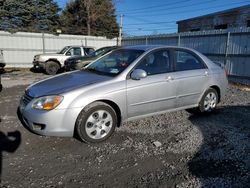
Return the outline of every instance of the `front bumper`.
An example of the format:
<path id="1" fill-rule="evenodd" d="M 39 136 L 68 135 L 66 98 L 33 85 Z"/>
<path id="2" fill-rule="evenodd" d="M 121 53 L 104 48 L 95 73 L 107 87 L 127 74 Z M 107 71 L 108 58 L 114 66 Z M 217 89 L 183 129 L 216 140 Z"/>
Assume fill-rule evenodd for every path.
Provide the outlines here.
<path id="1" fill-rule="evenodd" d="M 40 110 L 33 109 L 31 105 L 32 103 L 31 101 L 26 107 L 23 103 L 21 99 L 19 109 L 20 114 L 23 121 L 30 131 L 31 131 L 37 134 L 47 136 L 54 136 L 73 137 L 76 119 L 81 110 L 81 109 L 77 108 L 69 109 L 55 109 L 50 111 Z"/>
<path id="2" fill-rule="evenodd" d="M 37 61 L 33 61 L 33 67 L 36 69 L 45 69 L 45 62 Z"/>

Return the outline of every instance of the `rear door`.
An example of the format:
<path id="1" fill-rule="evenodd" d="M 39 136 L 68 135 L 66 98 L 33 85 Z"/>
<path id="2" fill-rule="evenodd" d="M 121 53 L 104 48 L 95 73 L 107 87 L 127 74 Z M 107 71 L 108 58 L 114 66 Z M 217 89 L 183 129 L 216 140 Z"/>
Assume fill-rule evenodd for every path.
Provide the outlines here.
<path id="1" fill-rule="evenodd" d="M 188 50 L 179 49 L 175 49 L 174 53 L 175 71 L 176 71 L 175 78 L 177 82 L 177 107 L 181 107 L 191 105 L 197 104 L 201 95 L 208 86 L 209 76 L 209 71 L 206 66 L 202 59 L 193 52 Z"/>

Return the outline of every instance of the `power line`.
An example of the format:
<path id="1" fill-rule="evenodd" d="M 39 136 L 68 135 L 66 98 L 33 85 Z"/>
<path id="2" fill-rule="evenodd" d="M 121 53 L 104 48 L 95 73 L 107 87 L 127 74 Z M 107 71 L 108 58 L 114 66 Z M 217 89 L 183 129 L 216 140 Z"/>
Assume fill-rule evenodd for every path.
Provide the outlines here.
<path id="1" fill-rule="evenodd" d="M 154 22 L 140 23 L 142 22 L 138 23 L 126 24 L 126 26 L 135 26 L 148 24 L 147 25 L 163 24 L 174 24 L 178 21 L 180 21 L 180 19 L 176 20 L 174 20 L 163 22 Z M 222 13 L 222 15 L 238 15 L 238 13 L 234 13 L 228 12 L 230 13 Z M 209 14 L 213 14 L 214 13 L 208 13 L 208 14 L 202 15 L 200 16 L 205 16 Z M 187 19 L 191 19 L 196 17 L 192 17 L 190 18 L 185 18 Z M 131 16 L 132 17 L 128 16 L 126 17 L 135 18 Z"/>
<path id="2" fill-rule="evenodd" d="M 146 23 L 147 24 L 149 25 L 156 24 L 163 24 L 176 23 L 176 20 L 172 20 L 174 21 L 159 22 L 150 22 Z M 127 26 L 129 25 L 133 26 L 131 25 L 144 25 L 146 24 L 145 23 L 134 23 L 132 24 L 126 24 Z"/>
<path id="3" fill-rule="evenodd" d="M 126 26 L 135 26 L 142 25 L 142 26 L 146 24 L 149 25 L 169 24 L 172 24 L 177 23 L 175 22 L 179 20 L 171 20 L 164 22 L 154 22 L 140 18 L 141 17 L 136 17 L 128 15 L 125 16 L 134 20 L 138 20 L 143 21 L 141 22 L 139 23 L 126 24 Z M 238 4 L 240 3 L 240 4 L 244 2 L 250 2 L 248 1 L 242 1 L 242 2 L 235 3 L 231 3 L 224 5 L 223 6 L 224 7 L 226 6 Z M 190 10 L 188 11 L 181 11 L 184 13 L 196 11 L 200 11 L 205 9 L 196 9 L 191 11 Z M 213 8 L 222 7 L 222 6 L 215 6 L 217 7 L 213 6 L 215 7 L 210 7 L 206 8 L 206 10 L 210 9 L 211 10 Z M 167 14 L 159 14 L 161 15 L 169 15 Z M 173 12 L 169 13 L 171 14 L 175 13 Z M 158 17 L 160 15 L 158 14 L 157 14 Z M 222 14 L 225 15 L 225 14 L 226 13 Z M 230 13 L 229 13 L 229 14 L 233 15 Z M 152 16 L 152 15 L 153 14 L 149 15 Z M 144 22 L 145 23 L 141 23 L 143 22 Z"/>
<path id="4" fill-rule="evenodd" d="M 197 3 L 192 3 L 192 4 L 177 6 L 170 7 L 167 9 L 176 9 L 190 7 L 197 5 Z M 146 13 L 149 13 L 148 9 L 147 11 L 143 10 L 145 11 L 139 11 L 130 13 L 130 15 L 134 15 Z M 217 1 L 218 0 L 206 0 L 208 1 L 204 1 L 198 4 L 198 5 L 202 5 L 210 3 Z M 159 11 L 166 10 L 165 6 L 164 8 L 161 6 L 159 7 L 155 10 L 150 10 L 150 12 L 155 11 Z M 183 2 L 187 2 L 189 1 L 185 1 Z"/>
<path id="5" fill-rule="evenodd" d="M 131 28 L 125 29 L 123 30 L 130 31 L 134 31 L 147 30 L 162 30 L 171 29 L 175 29 L 176 27 L 177 26 L 173 27 L 163 27 L 148 29 L 150 28 L 133 28 L 129 29 Z"/>
<path id="6" fill-rule="evenodd" d="M 167 27 L 163 28 L 155 28 L 149 29 L 145 28 L 129 29 L 125 29 L 125 32 L 140 33 L 147 31 L 152 31 L 152 32 L 156 31 L 160 31 L 162 30 L 167 31 L 172 30 L 178 28 L 176 27 Z M 178 20 L 170 20 L 172 21 L 160 22 L 156 22 L 140 23 L 128 24 L 125 26 L 129 25 L 133 26 L 134 25 L 136 26 L 139 25 L 151 24 L 149 25 L 156 24 L 168 24 L 176 22 Z M 211 7 L 199 9 L 195 9 L 186 11 L 182 11 L 181 13 L 185 13 L 189 12 L 200 11 L 205 9 L 206 10 L 213 10 L 211 9 L 221 7 L 223 6 L 213 6 Z M 248 2 L 249 4 L 249 1 L 241 1 L 243 2 L 232 3 L 224 4 L 223 7 L 227 6 L 232 5 L 240 4 Z M 238 14 L 236 13 L 222 13 L 222 15 L 226 15 L 227 14 L 231 15 Z M 135 19 L 133 18 L 139 19 L 138 17 L 126 16 Z M 161 15 L 163 14 L 157 14 L 157 16 Z M 171 12 L 171 14 L 173 13 L 175 12 Z M 165 14 L 163 15 L 167 15 L 169 14 Z M 152 16 L 152 14 L 149 15 Z M 146 21 L 144 20 L 143 20 L 144 22 Z"/>
<path id="7" fill-rule="evenodd" d="M 167 7 L 173 5 L 185 2 L 193 1 L 191 0 L 180 0 L 182 1 L 178 1 L 174 3 L 166 3 L 153 6 L 146 7 L 142 8 L 133 9 L 126 11 L 116 11 L 120 13 L 122 13 L 120 12 L 124 13 L 137 11 L 144 10 L 148 10 L 149 9 L 162 7 L 167 6 Z"/>
<path id="8" fill-rule="evenodd" d="M 241 2 L 233 3 L 225 4 L 222 6 L 217 6 L 219 5 L 215 6 L 206 8 L 202 8 L 189 10 L 178 12 L 178 16 L 180 14 L 193 12 L 198 11 L 208 10 L 220 7 L 223 7 L 233 5 L 238 5 L 244 3 L 250 3 L 250 1 L 243 1 Z M 143 14 L 139 16 L 157 16 L 168 15 L 177 14 L 177 12 L 175 11 L 171 11 L 173 12 L 170 12 L 162 14 L 151 14 L 153 13 L 147 14 Z M 131 18 L 133 14 L 131 14 L 130 16 Z M 137 19 L 139 18 L 137 17 L 136 17 Z"/>

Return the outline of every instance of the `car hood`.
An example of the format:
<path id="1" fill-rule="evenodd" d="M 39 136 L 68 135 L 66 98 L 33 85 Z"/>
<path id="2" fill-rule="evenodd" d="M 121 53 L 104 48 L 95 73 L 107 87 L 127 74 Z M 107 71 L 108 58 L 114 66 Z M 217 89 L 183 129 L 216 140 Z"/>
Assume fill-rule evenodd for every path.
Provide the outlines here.
<path id="1" fill-rule="evenodd" d="M 80 70 L 82 71 L 76 71 L 69 73 L 67 73 L 47 79 L 36 83 L 27 88 L 26 92 L 29 96 L 34 97 L 39 97 L 49 95 L 55 95 L 65 93 L 65 92 L 80 88 L 84 86 L 90 85 L 96 83 L 103 82 L 112 79 L 112 77 L 100 75 L 93 73 L 84 71 Z"/>
<path id="2" fill-rule="evenodd" d="M 54 56 L 58 57 L 65 56 L 64 54 L 52 53 L 46 53 L 44 54 L 40 54 L 37 56 L 43 57 L 52 56 L 56 57 Z"/>

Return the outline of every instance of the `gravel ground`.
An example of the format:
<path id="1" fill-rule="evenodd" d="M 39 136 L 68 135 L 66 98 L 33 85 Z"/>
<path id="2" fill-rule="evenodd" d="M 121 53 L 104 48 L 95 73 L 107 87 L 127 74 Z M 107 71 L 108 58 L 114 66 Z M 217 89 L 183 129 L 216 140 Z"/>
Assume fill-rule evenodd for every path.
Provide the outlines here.
<path id="1" fill-rule="evenodd" d="M 21 71 L 19 72 L 10 72 L 4 75 L 2 79 L 5 88 L 0 94 L 0 114 L 1 118 L 0 127 L 0 156 L 1 182 L 0 187 L 249 187 L 250 181 L 250 89 L 240 86 L 230 85 L 226 96 L 215 113 L 208 116 L 199 116 L 191 115 L 184 111 L 169 113 L 126 123 L 121 126 L 109 140 L 99 144 L 85 144 L 74 138 L 47 137 L 35 135 L 24 128 L 17 118 L 16 111 L 20 97 L 23 93 L 26 85 L 49 76 Z"/>

